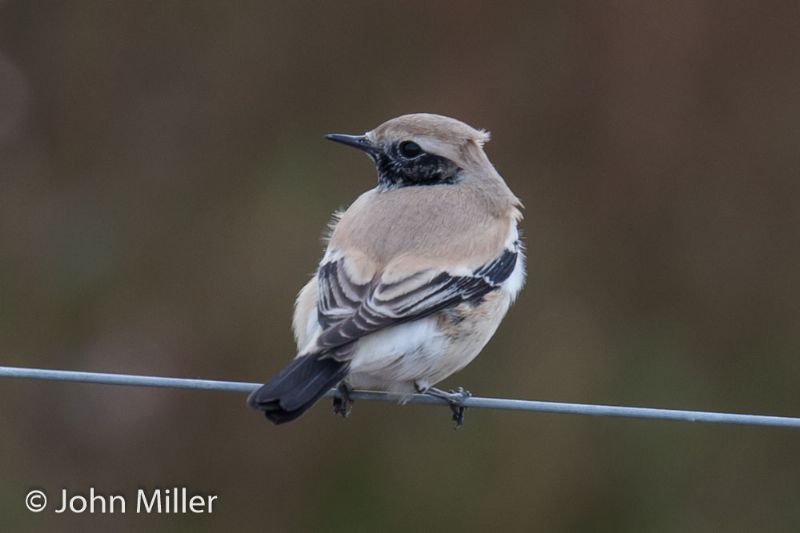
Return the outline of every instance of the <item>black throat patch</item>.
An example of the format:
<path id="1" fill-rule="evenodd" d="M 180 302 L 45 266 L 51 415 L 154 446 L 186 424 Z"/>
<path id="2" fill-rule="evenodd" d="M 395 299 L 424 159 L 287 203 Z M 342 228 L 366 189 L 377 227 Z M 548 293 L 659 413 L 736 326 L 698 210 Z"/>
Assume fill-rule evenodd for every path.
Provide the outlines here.
<path id="1" fill-rule="evenodd" d="M 454 162 L 444 157 L 424 152 L 420 155 L 411 159 L 402 157 L 397 151 L 396 146 L 391 146 L 386 149 L 373 155 L 378 173 L 379 187 L 387 189 L 411 186 L 450 184 L 457 182 L 460 169 Z"/>

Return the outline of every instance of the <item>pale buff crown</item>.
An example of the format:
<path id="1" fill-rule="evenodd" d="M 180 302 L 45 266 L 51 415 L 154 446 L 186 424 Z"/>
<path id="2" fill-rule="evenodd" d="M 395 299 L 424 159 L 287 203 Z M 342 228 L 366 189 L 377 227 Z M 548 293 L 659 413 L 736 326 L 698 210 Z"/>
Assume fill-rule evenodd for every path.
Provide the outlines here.
<path id="1" fill-rule="evenodd" d="M 387 121 L 368 133 L 371 140 L 379 142 L 389 139 L 412 137 L 423 141 L 428 140 L 435 142 L 442 142 L 454 145 L 460 145 L 467 142 L 473 142 L 481 146 L 490 140 L 490 136 L 488 132 L 476 129 L 456 119 L 436 114 L 422 113 L 414 113 L 400 116 Z"/>

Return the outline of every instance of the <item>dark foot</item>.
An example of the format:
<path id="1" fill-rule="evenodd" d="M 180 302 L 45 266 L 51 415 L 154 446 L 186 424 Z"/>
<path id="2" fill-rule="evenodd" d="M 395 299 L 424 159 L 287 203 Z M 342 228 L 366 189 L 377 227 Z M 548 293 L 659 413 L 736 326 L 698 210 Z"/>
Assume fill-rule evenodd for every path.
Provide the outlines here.
<path id="1" fill-rule="evenodd" d="M 435 397 L 443 399 L 447 401 L 452 412 L 452 419 L 455 424 L 454 429 L 458 429 L 463 425 L 464 421 L 465 412 L 467 408 L 464 404 L 465 400 L 471 397 L 471 393 L 462 387 L 447 392 L 436 388 L 431 387 L 424 392 Z"/>
<path id="2" fill-rule="evenodd" d="M 340 415 L 344 418 L 346 418 L 350 415 L 354 401 L 350 396 L 351 388 L 343 382 L 338 385 L 337 389 L 340 395 L 341 396 L 334 397 L 333 404 L 334 413 Z"/>

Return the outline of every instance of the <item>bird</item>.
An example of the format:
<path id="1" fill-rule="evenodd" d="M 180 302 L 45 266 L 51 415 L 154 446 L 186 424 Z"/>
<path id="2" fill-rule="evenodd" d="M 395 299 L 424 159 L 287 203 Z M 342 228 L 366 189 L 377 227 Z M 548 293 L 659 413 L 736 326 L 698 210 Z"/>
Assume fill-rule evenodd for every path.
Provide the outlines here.
<path id="1" fill-rule="evenodd" d="M 292 361 L 247 398 L 249 406 L 262 412 L 276 425 L 297 419 L 333 387 L 341 392 L 334 400 L 334 412 L 349 416 L 353 389 L 385 390 L 402 401 L 419 392 L 447 400 L 457 428 L 464 422 L 464 402 L 471 394 L 462 388 L 446 391 L 434 386 L 470 363 L 491 339 L 525 282 L 525 256 L 519 230 L 523 206 L 483 151 L 490 134 L 451 117 L 418 112 L 394 118 L 361 135 L 329 134 L 325 138 L 366 152 L 377 168 L 377 185 L 361 195 L 343 212 L 334 213 L 327 240 L 327 247 L 316 272 L 297 295 L 292 325 L 298 352 Z"/>

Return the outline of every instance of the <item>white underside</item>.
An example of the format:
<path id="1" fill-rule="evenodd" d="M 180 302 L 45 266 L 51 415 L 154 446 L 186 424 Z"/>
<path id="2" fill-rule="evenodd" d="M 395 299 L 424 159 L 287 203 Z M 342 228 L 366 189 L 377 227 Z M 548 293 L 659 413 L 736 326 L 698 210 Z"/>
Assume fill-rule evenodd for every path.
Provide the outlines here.
<path id="1" fill-rule="evenodd" d="M 450 340 L 438 330 L 436 318 L 431 317 L 392 327 L 367 336 L 358 341 L 352 359 L 348 383 L 355 388 L 378 388 L 390 390 L 394 392 L 413 392 L 413 382 L 437 371 L 441 363 L 441 356 L 448 351 Z"/>

